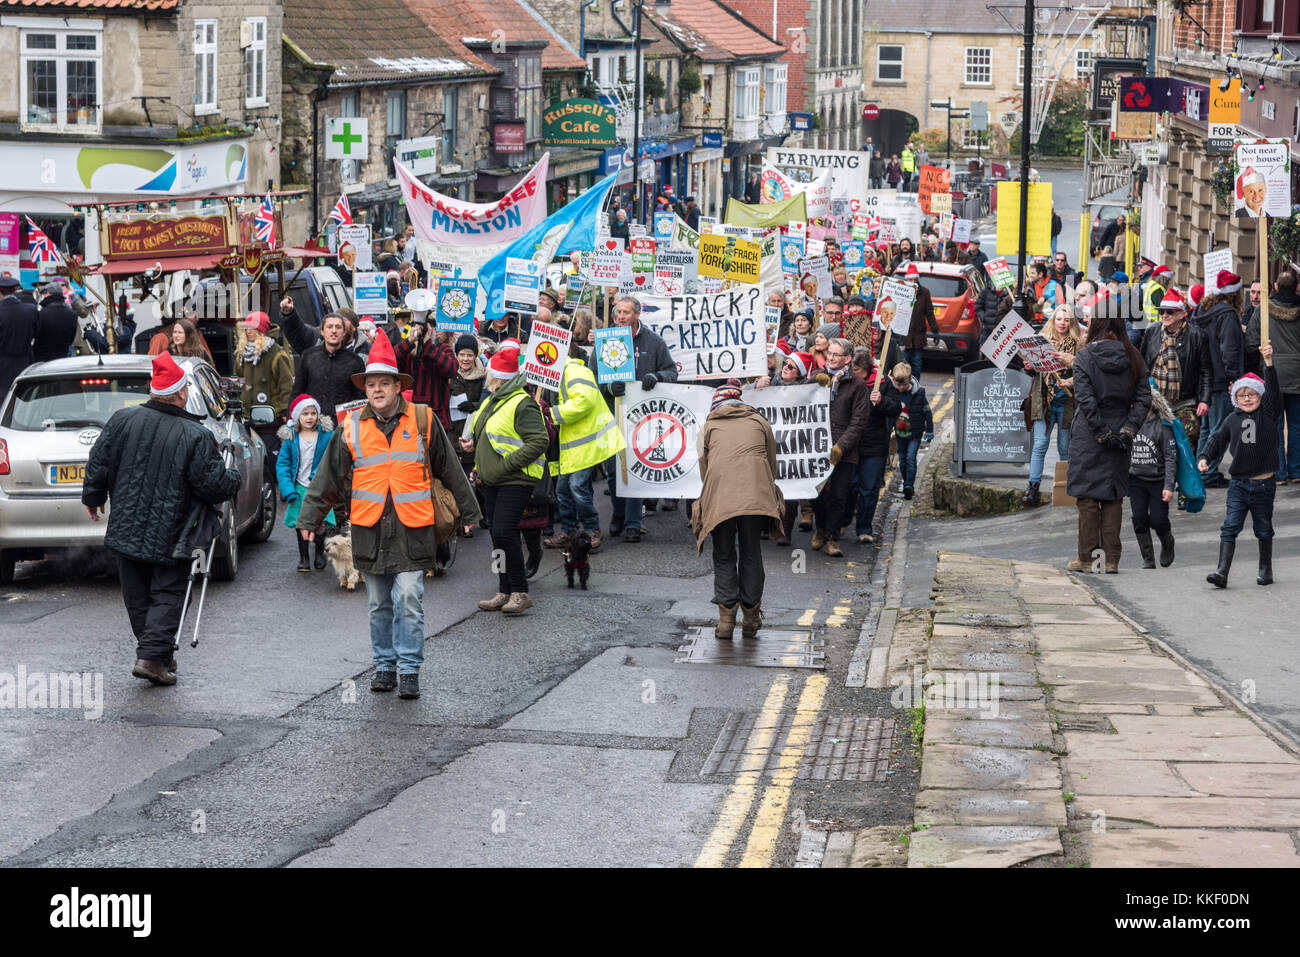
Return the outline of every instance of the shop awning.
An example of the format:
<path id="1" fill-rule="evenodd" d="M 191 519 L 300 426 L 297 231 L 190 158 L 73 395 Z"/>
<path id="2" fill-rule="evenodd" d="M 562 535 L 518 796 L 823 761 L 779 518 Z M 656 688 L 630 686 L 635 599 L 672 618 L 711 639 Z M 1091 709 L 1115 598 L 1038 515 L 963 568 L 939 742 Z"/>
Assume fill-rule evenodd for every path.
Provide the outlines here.
<path id="1" fill-rule="evenodd" d="M 321 257 L 331 258 L 336 256 L 337 254 L 324 247 L 287 247 L 282 250 L 289 259 L 309 259 Z"/>
<path id="2" fill-rule="evenodd" d="M 165 273 L 180 271 L 198 271 L 216 268 L 221 259 L 230 253 L 187 256 L 117 260 L 103 263 L 88 272 L 105 276 L 121 276 L 136 275 L 151 271 L 158 267 Z"/>

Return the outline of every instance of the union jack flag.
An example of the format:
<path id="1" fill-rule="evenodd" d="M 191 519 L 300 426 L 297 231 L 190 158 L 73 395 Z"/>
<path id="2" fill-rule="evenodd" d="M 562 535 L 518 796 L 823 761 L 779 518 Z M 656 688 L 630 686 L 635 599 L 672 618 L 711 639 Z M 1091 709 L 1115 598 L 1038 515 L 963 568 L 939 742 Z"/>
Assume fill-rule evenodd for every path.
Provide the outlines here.
<path id="1" fill-rule="evenodd" d="M 337 223 L 339 225 L 353 225 L 353 220 L 350 211 L 350 207 L 347 195 L 345 194 L 340 196 L 338 201 L 328 216 L 328 221 Z"/>
<path id="2" fill-rule="evenodd" d="M 258 241 L 266 242 L 271 250 L 276 248 L 275 233 L 274 205 L 269 193 L 264 199 L 254 219 L 255 234 L 254 238 Z"/>
<path id="3" fill-rule="evenodd" d="M 28 228 L 30 256 L 37 263 L 47 262 L 60 263 L 64 260 L 57 248 L 47 235 L 29 217 L 25 217 Z"/>

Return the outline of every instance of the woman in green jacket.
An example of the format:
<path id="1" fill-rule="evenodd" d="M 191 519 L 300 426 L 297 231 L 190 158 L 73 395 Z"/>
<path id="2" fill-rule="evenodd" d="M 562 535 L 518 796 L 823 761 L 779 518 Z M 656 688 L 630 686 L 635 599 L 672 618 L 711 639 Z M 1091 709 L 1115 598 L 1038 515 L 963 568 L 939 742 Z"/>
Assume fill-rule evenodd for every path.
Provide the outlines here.
<path id="1" fill-rule="evenodd" d="M 525 376 L 519 369 L 520 353 L 518 347 L 498 351 L 489 363 L 485 386 L 490 395 L 483 399 L 471 422 L 472 439 L 461 439 L 463 449 L 474 451 L 477 476 L 482 485 L 494 550 L 499 548 L 506 557 L 506 569 L 499 574 L 498 592 L 491 598 L 478 602 L 481 610 L 518 614 L 531 607 L 518 522 L 543 474 L 549 435 L 539 406 L 527 392 Z"/>

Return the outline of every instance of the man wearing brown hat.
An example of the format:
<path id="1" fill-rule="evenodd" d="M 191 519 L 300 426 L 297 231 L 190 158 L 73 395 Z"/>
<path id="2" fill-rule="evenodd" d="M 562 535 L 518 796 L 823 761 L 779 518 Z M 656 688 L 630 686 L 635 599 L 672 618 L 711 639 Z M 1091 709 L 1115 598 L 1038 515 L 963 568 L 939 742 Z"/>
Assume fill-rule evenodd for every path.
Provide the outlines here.
<path id="1" fill-rule="evenodd" d="M 462 527 L 475 524 L 480 517 L 477 501 L 443 428 L 427 406 L 410 404 L 401 393 L 412 386 L 411 377 L 399 371 L 392 347 L 385 336 L 377 336 L 363 370 L 352 377 L 353 384 L 366 392 L 367 405 L 344 416 L 306 493 L 296 526 L 309 542 L 322 519 L 342 498 L 349 501 L 353 563 L 366 577 L 374 674 L 370 690 L 383 693 L 398 688 L 400 698 L 418 698 L 424 639 L 424 571 L 439 561 L 435 527 L 437 503 L 433 500 L 432 477 L 437 477 L 456 499 Z"/>

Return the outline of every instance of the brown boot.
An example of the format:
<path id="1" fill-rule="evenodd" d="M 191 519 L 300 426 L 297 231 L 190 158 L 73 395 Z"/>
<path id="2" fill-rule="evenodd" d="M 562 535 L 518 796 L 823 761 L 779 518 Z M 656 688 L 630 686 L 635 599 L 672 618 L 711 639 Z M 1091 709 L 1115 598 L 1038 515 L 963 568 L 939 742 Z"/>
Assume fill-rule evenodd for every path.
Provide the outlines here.
<path id="1" fill-rule="evenodd" d="M 762 625 L 761 603 L 751 606 L 741 606 L 743 614 L 742 637 L 747 639 L 755 637 Z M 732 613 L 734 622 L 734 609 Z"/>
<path id="2" fill-rule="evenodd" d="M 834 539 L 829 539 L 825 545 L 825 554 L 829 557 L 842 557 L 843 553 L 839 545 L 838 541 Z"/>
<path id="3" fill-rule="evenodd" d="M 801 501 L 798 526 L 800 530 L 808 531 L 813 527 L 814 517 L 811 501 Z"/>
<path id="4" fill-rule="evenodd" d="M 508 602 L 500 609 L 503 613 L 512 615 L 519 614 L 533 606 L 533 603 L 528 593 L 517 592 L 510 594 Z"/>
<path id="5" fill-rule="evenodd" d="M 729 607 L 724 605 L 718 605 L 719 617 L 718 622 L 715 628 L 715 638 L 719 640 L 731 640 L 733 637 L 739 602 Z"/>
<path id="6" fill-rule="evenodd" d="M 485 611 L 497 611 L 502 609 L 510 600 L 510 595 L 498 591 L 492 598 L 478 602 L 479 609 Z"/>
<path id="7" fill-rule="evenodd" d="M 1094 560 L 1094 552 L 1101 546 L 1101 531 L 1102 515 L 1099 501 L 1091 499 L 1078 499 L 1076 505 L 1078 516 L 1078 562 L 1091 568 Z"/>
<path id="8" fill-rule="evenodd" d="M 812 534 L 811 546 L 813 550 L 820 550 L 826 542 L 826 536 L 825 532 L 819 529 Z"/>
<path id="9" fill-rule="evenodd" d="M 1100 519 L 1100 532 L 1101 546 L 1105 554 L 1106 573 L 1117 573 L 1122 553 L 1122 542 L 1121 533 L 1123 510 L 1123 499 L 1101 502 Z"/>
<path id="10" fill-rule="evenodd" d="M 132 671 L 133 676 L 148 680 L 156 685 L 169 686 L 176 684 L 175 672 L 168 671 L 163 662 L 137 658 Z"/>

